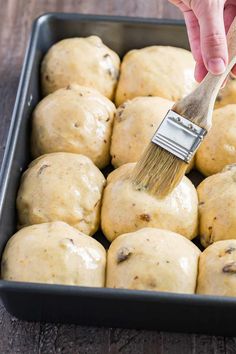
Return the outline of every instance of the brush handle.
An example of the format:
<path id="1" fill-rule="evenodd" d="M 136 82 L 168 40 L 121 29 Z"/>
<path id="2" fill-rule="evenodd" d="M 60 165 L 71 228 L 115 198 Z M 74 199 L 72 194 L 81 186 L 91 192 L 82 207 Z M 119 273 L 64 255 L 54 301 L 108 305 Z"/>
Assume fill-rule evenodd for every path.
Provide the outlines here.
<path id="1" fill-rule="evenodd" d="M 222 85 L 229 74 L 233 67 L 236 63 L 236 17 L 233 21 L 227 34 L 227 40 L 229 56 L 229 62 L 224 73 L 220 75 L 215 75 L 208 73 L 204 79 L 192 93 L 180 101 L 176 103 L 172 109 L 173 110 L 184 117 L 189 119 L 193 121 L 200 126 L 208 130 L 209 130 L 212 124 L 212 115 L 216 98 L 219 91 Z"/>

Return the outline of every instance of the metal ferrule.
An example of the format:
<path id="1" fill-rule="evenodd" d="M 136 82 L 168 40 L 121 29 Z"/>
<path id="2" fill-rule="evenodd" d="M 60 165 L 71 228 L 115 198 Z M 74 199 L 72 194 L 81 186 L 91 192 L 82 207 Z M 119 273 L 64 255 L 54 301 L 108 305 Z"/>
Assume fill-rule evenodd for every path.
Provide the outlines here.
<path id="1" fill-rule="evenodd" d="M 207 132 L 205 129 L 200 127 L 189 120 L 181 116 L 175 112 L 171 110 L 169 110 L 153 137 L 152 142 L 158 145 L 173 154 L 187 163 L 190 162 L 195 152 L 199 145 L 202 141 Z"/>

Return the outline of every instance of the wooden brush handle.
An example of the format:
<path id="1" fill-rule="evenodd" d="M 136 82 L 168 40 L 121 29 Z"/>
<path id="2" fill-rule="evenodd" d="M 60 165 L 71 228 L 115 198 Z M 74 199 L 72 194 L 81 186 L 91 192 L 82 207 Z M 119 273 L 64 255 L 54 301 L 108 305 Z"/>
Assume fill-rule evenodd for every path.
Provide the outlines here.
<path id="1" fill-rule="evenodd" d="M 179 102 L 176 103 L 172 109 L 181 115 L 193 121 L 200 126 L 208 130 L 210 129 L 212 122 L 212 114 L 214 107 L 215 101 L 218 93 L 222 85 L 229 74 L 233 67 L 236 63 L 236 17 L 233 21 L 227 34 L 227 40 L 229 56 L 229 59 L 227 67 L 224 73 L 220 75 L 215 75 L 208 73 L 204 79 L 194 91 Z"/>

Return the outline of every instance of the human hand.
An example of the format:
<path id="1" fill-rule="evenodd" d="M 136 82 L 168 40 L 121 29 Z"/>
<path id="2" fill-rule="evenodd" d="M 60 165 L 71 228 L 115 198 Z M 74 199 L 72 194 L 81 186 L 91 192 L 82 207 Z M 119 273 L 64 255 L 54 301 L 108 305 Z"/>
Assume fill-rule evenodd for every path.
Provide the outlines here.
<path id="1" fill-rule="evenodd" d="M 215 75 L 220 74 L 224 71 L 228 60 L 228 52 L 227 47 L 226 34 L 236 14 L 236 0 L 168 0 L 173 4 L 177 6 L 183 13 L 186 24 L 192 53 L 196 62 L 195 73 L 195 77 L 197 81 L 201 81 L 204 78 L 208 71 Z M 236 68 L 234 68 L 233 72 L 236 76 Z"/>

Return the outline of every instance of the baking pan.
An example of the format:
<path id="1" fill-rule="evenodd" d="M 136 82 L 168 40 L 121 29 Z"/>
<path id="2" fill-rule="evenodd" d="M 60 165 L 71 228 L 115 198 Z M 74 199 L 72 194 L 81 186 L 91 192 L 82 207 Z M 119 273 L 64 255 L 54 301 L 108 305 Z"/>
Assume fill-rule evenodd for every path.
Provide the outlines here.
<path id="1" fill-rule="evenodd" d="M 178 294 L 156 292 L 98 288 L 14 282 L 0 280 L 0 295 L 7 310 L 13 315 L 20 319 L 27 320 L 57 322 L 71 322 L 80 324 L 105 326 L 156 329 L 167 331 L 190 332 L 235 335 L 236 329 L 233 324 L 236 317 L 236 298 Z M 64 38 L 96 34 L 101 37 L 104 42 L 121 56 L 130 49 L 143 47 L 155 44 L 176 46 L 188 48 L 188 42 L 184 23 L 179 21 L 86 15 L 50 13 L 39 17 L 34 23 L 32 32 L 23 67 L 4 157 L 0 174 L 0 251 L 1 255 L 8 238 L 16 231 L 16 219 L 15 200 L 21 174 L 30 161 L 29 147 L 30 121 L 32 110 L 40 99 L 39 71 L 41 59 L 49 47 L 54 43 Z"/>

